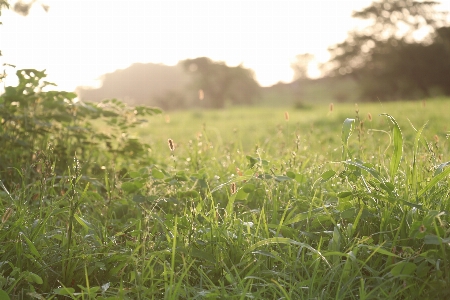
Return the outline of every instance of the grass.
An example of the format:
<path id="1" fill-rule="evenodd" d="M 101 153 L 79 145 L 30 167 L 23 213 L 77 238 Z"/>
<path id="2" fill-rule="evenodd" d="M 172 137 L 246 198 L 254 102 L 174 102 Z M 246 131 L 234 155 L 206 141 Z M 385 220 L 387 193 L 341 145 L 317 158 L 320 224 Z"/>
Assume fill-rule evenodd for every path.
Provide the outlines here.
<path id="1" fill-rule="evenodd" d="M 351 105 L 343 104 L 313 106 L 310 110 L 296 110 L 288 108 L 234 108 L 222 111 L 185 111 L 151 117 L 145 124 L 128 132 L 150 145 L 148 163 L 130 164 L 119 171 L 119 162 L 114 161 L 93 179 L 82 173 L 84 161 L 74 161 L 63 176 L 52 175 L 51 167 L 58 158 L 48 149 L 40 158 L 42 165 L 50 168 L 50 172 L 40 172 L 41 179 L 30 183 L 24 176 L 33 165 L 13 170 L 22 176 L 23 180 L 7 187 L 0 182 L 0 299 L 346 299 L 443 299 L 450 296 L 447 287 L 450 283 L 449 219 L 449 142 L 446 136 L 450 131 L 446 114 L 450 109 L 449 99 L 408 102 Z M 168 139 L 174 140 L 175 150 L 169 148 Z"/>

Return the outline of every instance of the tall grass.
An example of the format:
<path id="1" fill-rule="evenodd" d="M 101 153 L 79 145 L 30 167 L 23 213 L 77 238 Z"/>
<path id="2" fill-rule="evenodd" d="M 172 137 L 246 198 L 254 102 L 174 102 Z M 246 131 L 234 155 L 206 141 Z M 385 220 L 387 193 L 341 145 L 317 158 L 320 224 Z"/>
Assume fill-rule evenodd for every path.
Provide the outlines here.
<path id="1" fill-rule="evenodd" d="M 68 165 L 64 177 L 38 171 L 32 183 L 26 180 L 28 166 L 14 170 L 20 179 L 7 186 L 0 183 L 0 299 L 235 299 L 444 299 L 449 296 L 450 271 L 449 254 L 449 145 L 445 135 L 449 130 L 444 113 L 449 104 L 448 100 L 429 101 L 418 113 L 419 103 L 348 106 L 334 105 L 332 113 L 326 105 L 306 111 L 289 110 L 289 118 L 285 118 L 285 109 L 243 108 L 224 111 L 178 112 L 168 118 L 153 116 L 147 124 L 128 131 L 150 145 L 150 159 L 131 165 L 123 172 L 106 167 L 102 173 L 87 176 L 80 171 L 86 162 L 79 158 Z M 42 166 L 53 166 L 57 158 L 44 149 L 40 158 Z"/>

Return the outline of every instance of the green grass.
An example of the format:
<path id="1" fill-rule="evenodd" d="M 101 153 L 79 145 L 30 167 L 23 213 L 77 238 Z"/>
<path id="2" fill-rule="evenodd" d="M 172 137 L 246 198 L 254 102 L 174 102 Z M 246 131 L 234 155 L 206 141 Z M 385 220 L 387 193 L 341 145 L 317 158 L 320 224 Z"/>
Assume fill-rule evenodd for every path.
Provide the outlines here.
<path id="1" fill-rule="evenodd" d="M 56 175 L 32 182 L 25 179 L 8 186 L 0 185 L 0 299 L 63 299 L 444 299 L 450 296 L 448 289 L 450 282 L 449 171 L 446 162 L 450 161 L 448 113 L 450 109 L 450 99 L 439 99 L 430 101 L 355 105 L 342 104 L 314 106 L 306 111 L 287 108 L 234 108 L 222 111 L 185 111 L 155 116 L 128 133 L 150 145 L 148 162 L 130 163 L 120 170 L 119 161 L 114 161 L 93 179 L 82 173 L 84 161 L 75 162 L 62 177 Z M 50 151 L 40 159 L 44 165 L 51 166 L 57 158 Z M 24 176 L 32 165 L 12 170 Z M 175 142 L 175 150 L 171 152 L 167 143 L 169 138 Z"/>

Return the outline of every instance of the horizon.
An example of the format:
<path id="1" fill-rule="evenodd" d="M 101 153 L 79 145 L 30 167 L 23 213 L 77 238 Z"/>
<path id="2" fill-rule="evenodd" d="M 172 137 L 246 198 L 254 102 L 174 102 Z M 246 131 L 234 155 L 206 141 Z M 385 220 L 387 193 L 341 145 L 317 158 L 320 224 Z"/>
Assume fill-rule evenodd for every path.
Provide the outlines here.
<path id="1" fill-rule="evenodd" d="M 293 82 L 293 72 L 290 65 L 297 54 L 308 53 L 314 54 L 317 64 L 328 60 L 328 47 L 345 40 L 348 31 L 355 27 L 360 21 L 351 18 L 352 11 L 367 7 L 373 0 L 332 2 L 328 1 L 259 1 L 256 6 L 254 1 L 229 2 L 225 1 L 129 1 L 125 4 L 120 1 L 68 1 L 43 0 L 41 4 L 50 5 L 47 13 L 37 2 L 32 8 L 28 16 L 24 17 L 10 10 L 2 10 L 0 30 L 3 39 L 1 63 L 17 65 L 16 69 L 29 68 L 40 70 L 46 69 L 47 80 L 56 84 L 58 89 L 73 91 L 80 86 L 98 86 L 100 77 L 104 74 L 127 68 L 135 63 L 151 63 L 172 66 L 185 59 L 205 56 L 215 61 L 222 61 L 231 66 L 241 65 L 254 71 L 256 79 L 261 86 L 269 86 L 282 82 Z M 13 71 L 7 70 L 8 75 L 4 84 L 11 85 Z M 318 77 L 318 71 L 312 63 L 310 70 L 311 77 Z M 449 10 L 450 0 L 442 1 L 441 10 Z M 15 1 L 10 1 L 11 8 Z"/>

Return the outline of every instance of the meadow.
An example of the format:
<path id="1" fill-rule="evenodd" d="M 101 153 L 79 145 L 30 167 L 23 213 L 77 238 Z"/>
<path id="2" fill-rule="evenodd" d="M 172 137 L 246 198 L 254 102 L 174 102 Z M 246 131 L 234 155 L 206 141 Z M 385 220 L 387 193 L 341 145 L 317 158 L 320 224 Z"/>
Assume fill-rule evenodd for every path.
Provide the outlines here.
<path id="1" fill-rule="evenodd" d="M 128 108 L 117 102 L 108 102 L 116 111 L 98 111 L 97 105 L 67 109 L 69 126 L 55 126 L 35 121 L 36 135 L 23 133 L 22 140 L 33 137 L 35 151 L 22 156 L 11 144 L 5 144 L 3 161 L 20 161 L 24 164 L 0 172 L 0 299 L 443 299 L 450 296 L 449 172 L 450 99 L 430 99 L 426 101 L 360 104 L 312 105 L 300 111 L 289 107 L 236 107 L 225 110 L 203 110 L 172 112 L 147 111 L 145 119 L 126 121 L 145 110 Z M 38 119 L 38 111 L 35 107 L 12 123 L 3 115 L 4 123 L 17 131 L 26 116 Z M 20 97 L 31 97 L 8 89 L 0 104 L 20 102 Z M 36 103 L 45 103 L 43 99 L 74 98 L 70 94 L 41 94 Z M 92 125 L 89 119 L 93 112 L 100 115 Z M 58 140 L 69 148 L 60 150 Z M 9 114 L 17 116 L 16 106 Z"/>

